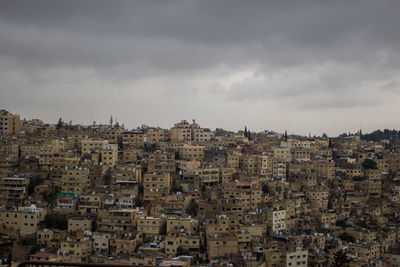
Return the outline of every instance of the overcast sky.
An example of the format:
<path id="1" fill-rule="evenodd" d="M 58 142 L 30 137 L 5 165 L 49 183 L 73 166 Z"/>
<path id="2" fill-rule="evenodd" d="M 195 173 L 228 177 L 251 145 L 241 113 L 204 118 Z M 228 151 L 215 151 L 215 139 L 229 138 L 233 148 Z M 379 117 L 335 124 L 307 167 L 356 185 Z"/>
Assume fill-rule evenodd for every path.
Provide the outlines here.
<path id="1" fill-rule="evenodd" d="M 361 129 L 366 132 L 379 128 L 400 128 L 400 0 L 273 1 L 192 0 L 178 1 L 87 1 L 83 0 L 53 1 L 30 1 L 0 0 L 0 106 L 27 119 L 38 118 L 54 123 L 60 118 L 75 123 L 107 123 L 111 115 L 130 128 L 145 124 L 168 128 L 182 119 L 190 120 L 194 118 L 204 127 L 214 128 L 219 127 L 234 130 L 243 129 L 245 125 L 252 130 L 273 130 L 292 133 L 321 135 L 324 131 L 330 135 Z"/>

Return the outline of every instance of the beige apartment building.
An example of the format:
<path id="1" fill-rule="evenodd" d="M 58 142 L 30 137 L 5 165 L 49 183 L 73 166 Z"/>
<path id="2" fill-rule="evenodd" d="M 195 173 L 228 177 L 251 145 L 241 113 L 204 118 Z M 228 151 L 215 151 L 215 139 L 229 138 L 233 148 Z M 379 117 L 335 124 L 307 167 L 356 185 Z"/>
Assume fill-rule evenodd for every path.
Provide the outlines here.
<path id="1" fill-rule="evenodd" d="M 124 128 L 120 126 L 114 125 L 113 128 L 105 129 L 107 130 L 102 131 L 101 136 L 105 139 L 109 141 L 109 143 L 116 144 L 117 144 L 121 137 L 124 131 Z"/>
<path id="2" fill-rule="evenodd" d="M 102 194 L 84 194 L 86 193 L 79 195 L 79 201 L 77 209 L 80 214 L 92 214 L 90 213 L 96 214 L 103 208 L 104 200 L 103 201 L 104 195 Z"/>
<path id="3" fill-rule="evenodd" d="M 186 120 L 184 120 L 179 123 L 176 123 L 175 126 L 170 129 L 169 134 L 170 138 L 170 142 L 175 143 L 188 141 L 201 142 L 207 141 L 212 139 L 214 135 L 213 136 L 213 132 L 208 129 L 201 128 L 193 119 L 193 124 L 189 124 Z"/>
<path id="4" fill-rule="evenodd" d="M 35 234 L 39 228 L 39 223 L 44 220 L 46 214 L 46 210 L 38 208 L 34 205 L 28 207 L 19 207 L 18 210 L 16 209 L 9 210 L 5 209 L 0 210 L 0 232 L 6 235 L 10 235 L 14 236 L 18 234 L 23 235 L 23 236 L 28 235 Z"/>
<path id="5" fill-rule="evenodd" d="M 278 178 L 284 180 L 287 178 L 287 162 L 283 161 L 273 158 L 272 161 L 272 177 L 274 178 Z"/>
<path id="6" fill-rule="evenodd" d="M 137 226 L 138 232 L 147 235 L 159 235 L 161 232 L 162 227 L 165 222 L 166 221 L 161 218 L 143 216 L 145 217 L 140 217 L 137 222 Z"/>
<path id="7" fill-rule="evenodd" d="M 239 168 L 240 164 L 240 155 L 238 154 L 228 154 L 227 157 L 227 167 L 231 168 L 235 168 L 235 169 Z"/>
<path id="8" fill-rule="evenodd" d="M 182 122 L 175 124 L 175 126 L 169 130 L 169 132 L 170 142 L 175 143 L 181 142 L 188 141 L 192 140 L 191 126 L 188 122 L 184 121 L 180 121 Z"/>
<path id="9" fill-rule="evenodd" d="M 231 181 L 231 182 L 224 184 L 222 190 L 223 195 L 229 198 L 235 198 L 240 199 L 243 205 L 246 209 L 256 209 L 260 204 L 262 199 L 261 198 L 262 192 L 260 188 L 257 183 L 250 183 L 242 181 Z"/>
<path id="10" fill-rule="evenodd" d="M 171 174 L 171 175 L 175 173 L 176 171 L 176 165 L 174 161 L 167 161 L 165 162 L 152 162 L 148 163 L 147 167 L 148 167 L 147 171 L 150 173 L 159 172 L 167 172 Z"/>
<path id="11" fill-rule="evenodd" d="M 200 186 L 204 185 L 209 186 L 214 185 L 219 183 L 219 168 L 215 167 L 210 167 L 206 168 L 202 168 L 194 169 L 194 173 L 196 177 L 197 175 L 199 179 Z"/>
<path id="12" fill-rule="evenodd" d="M 137 216 L 143 216 L 143 214 L 136 209 L 130 208 L 128 209 L 116 209 L 102 210 L 98 213 L 97 222 L 97 229 L 102 232 L 112 233 L 116 233 L 133 232 L 134 230 L 134 226 L 136 226 Z"/>
<path id="13" fill-rule="evenodd" d="M 241 171 L 249 175 L 257 175 L 258 169 L 258 159 L 256 155 L 245 155 L 240 157 L 240 167 Z"/>
<path id="14" fill-rule="evenodd" d="M 293 159 L 292 158 L 291 152 L 289 147 L 277 147 L 273 148 L 273 154 L 274 158 L 287 162 L 289 162 Z"/>
<path id="15" fill-rule="evenodd" d="M 310 202 L 311 206 L 312 207 L 318 209 L 325 209 L 325 211 L 328 207 L 328 196 L 329 194 L 327 189 L 316 187 L 318 188 L 314 188 L 307 190 L 306 195 Z"/>
<path id="16" fill-rule="evenodd" d="M 88 169 L 84 168 L 70 168 L 66 170 L 66 172 L 62 175 L 61 182 L 62 180 L 62 185 L 61 192 L 66 193 L 82 194 L 87 186 L 89 185 Z"/>
<path id="17" fill-rule="evenodd" d="M 369 194 L 373 196 L 381 196 L 382 194 L 382 181 L 378 180 L 369 180 L 367 181 L 363 181 L 360 185 L 361 189 L 365 191 Z"/>
<path id="18" fill-rule="evenodd" d="M 4 110 L 0 110 L 0 135 L 19 135 L 20 133 L 20 115 L 16 115 L 12 114 L 9 112 Z"/>
<path id="19" fill-rule="evenodd" d="M 317 161 L 313 161 L 312 166 L 314 172 L 319 176 L 323 178 L 328 178 L 326 179 L 332 180 L 335 176 L 335 163 L 334 161 L 322 160 L 315 160 Z"/>
<path id="20" fill-rule="evenodd" d="M 32 157 L 37 158 L 39 157 L 39 149 L 40 145 L 38 144 L 21 144 L 20 148 L 21 152 L 21 157 L 26 158 Z"/>
<path id="21" fill-rule="evenodd" d="M 171 217 L 167 219 L 166 230 L 168 234 L 177 230 L 182 230 L 182 229 L 186 232 L 197 232 L 198 226 L 198 221 L 192 218 L 182 217 L 184 218 L 181 218 Z"/>
<path id="22" fill-rule="evenodd" d="M 84 217 L 73 217 L 68 219 L 68 232 L 72 232 L 82 230 L 84 231 L 87 230 L 91 231 L 92 221 L 90 218 Z"/>
<path id="23" fill-rule="evenodd" d="M 122 144 L 124 148 L 143 148 L 144 144 L 147 140 L 147 137 L 146 132 L 145 134 L 143 130 L 133 130 L 131 131 L 123 132 L 122 137 Z"/>
<path id="24" fill-rule="evenodd" d="M 225 167 L 221 167 L 219 170 L 220 182 L 223 184 L 233 180 L 234 178 L 235 173 L 237 173 L 237 170 L 234 168 Z"/>
<path id="25" fill-rule="evenodd" d="M 359 259 L 364 260 L 375 260 L 379 259 L 381 246 L 379 243 L 373 243 L 365 244 L 359 243 L 361 244 L 354 243 L 350 243 L 349 246 L 348 250 L 349 254 L 354 256 Z"/>
<path id="26" fill-rule="evenodd" d="M 124 149 L 122 153 L 121 159 L 122 161 L 131 162 L 135 161 L 140 153 L 142 152 L 142 149 L 128 148 L 129 149 Z"/>
<path id="27" fill-rule="evenodd" d="M 16 201 L 21 201 L 26 197 L 27 193 L 27 191 L 30 179 L 29 178 L 21 177 L 9 177 L 5 178 L 1 178 L 0 181 L 0 201 L 4 203 L 15 204 Z"/>
<path id="28" fill-rule="evenodd" d="M 19 154 L 19 145 L 17 144 L 6 144 L 0 143 L 0 161 L 5 161 L 14 162 L 18 160 Z"/>
<path id="29" fill-rule="evenodd" d="M 156 173 L 148 173 L 144 175 L 143 180 L 144 191 L 143 196 L 144 200 L 156 200 L 162 197 L 166 197 L 169 193 L 171 188 L 171 177 L 170 173 L 167 172 L 163 173 L 158 173 L 154 172 Z"/>
<path id="30" fill-rule="evenodd" d="M 332 212 L 318 212 L 316 217 L 319 223 L 326 225 L 335 225 L 337 218 L 337 217 L 336 213 Z"/>
<path id="31" fill-rule="evenodd" d="M 127 255 L 132 254 L 134 253 L 138 244 L 141 240 L 140 241 L 139 235 L 133 236 L 130 234 L 126 235 L 124 237 L 115 239 L 115 253 L 118 255 L 123 254 Z"/>
<path id="32" fill-rule="evenodd" d="M 238 228 L 238 220 L 237 216 L 218 215 L 211 219 L 207 220 L 206 227 L 206 232 L 207 236 L 212 236 L 220 234 L 234 234 L 237 232 Z"/>
<path id="33" fill-rule="evenodd" d="M 236 235 L 231 235 L 215 234 L 217 235 L 208 236 L 207 239 L 208 256 L 210 260 L 216 257 L 223 257 L 234 254 L 238 253 L 239 249 L 239 245 L 238 240 Z"/>
<path id="34" fill-rule="evenodd" d="M 191 137 L 194 142 L 202 142 L 211 140 L 213 137 L 214 136 L 212 131 L 210 129 L 206 129 L 200 128 L 200 126 L 194 122 L 193 123 L 191 127 L 191 132 L 192 136 Z"/>
<path id="35" fill-rule="evenodd" d="M 63 230 L 53 229 L 42 229 L 38 230 L 36 235 L 37 239 L 37 244 L 38 244 L 47 248 L 55 248 L 60 246 L 61 240 L 65 239 L 66 235 L 67 235 L 67 231 Z"/>
<path id="36" fill-rule="evenodd" d="M 113 168 L 116 164 L 118 160 L 118 146 L 115 144 L 104 144 L 101 149 L 101 159 L 102 165 L 108 168 Z"/>
<path id="37" fill-rule="evenodd" d="M 201 240 L 199 236 L 195 235 L 191 235 L 186 232 L 178 232 L 174 233 L 171 233 L 167 234 L 165 242 L 165 251 L 167 255 L 169 255 L 176 256 L 179 248 L 186 252 L 191 251 L 193 252 L 194 250 L 198 251 L 200 248 Z"/>
<path id="38" fill-rule="evenodd" d="M 147 142 L 152 144 L 156 144 L 160 142 L 164 142 L 167 138 L 167 135 L 165 131 L 163 130 L 156 129 L 152 128 L 148 128 L 146 132 Z"/>
<path id="39" fill-rule="evenodd" d="M 180 159 L 185 160 L 192 160 L 203 161 L 204 157 L 204 146 L 185 145 L 180 147 L 179 148 L 179 155 Z"/>
<path id="40" fill-rule="evenodd" d="M 60 249 L 62 254 L 67 255 L 74 256 L 83 260 L 86 260 L 91 255 L 92 249 L 92 242 L 88 237 L 84 237 L 80 239 L 67 237 L 66 239 L 61 241 L 61 244 Z"/>
<path id="41" fill-rule="evenodd" d="M 104 145 L 108 144 L 108 140 L 83 140 L 81 141 L 82 155 L 89 154 L 93 151 L 101 151 Z"/>
<path id="42" fill-rule="evenodd" d="M 265 252 L 265 258 L 266 266 L 269 267 L 279 266 L 286 267 L 304 267 L 308 266 L 308 251 L 300 247 L 292 248 L 291 247 L 284 249 L 279 249 L 269 250 Z"/>
<path id="43" fill-rule="evenodd" d="M 274 209 L 272 209 L 267 211 L 267 228 L 268 232 L 270 235 L 274 234 L 278 234 L 280 230 L 281 231 L 286 229 L 286 211 L 282 209 L 280 210 Z"/>

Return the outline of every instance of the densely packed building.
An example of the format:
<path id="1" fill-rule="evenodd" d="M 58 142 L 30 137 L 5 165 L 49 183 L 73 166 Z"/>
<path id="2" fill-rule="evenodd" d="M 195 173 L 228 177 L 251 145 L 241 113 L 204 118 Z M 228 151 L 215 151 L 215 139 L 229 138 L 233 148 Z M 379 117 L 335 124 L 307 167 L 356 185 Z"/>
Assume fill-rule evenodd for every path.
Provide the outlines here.
<path id="1" fill-rule="evenodd" d="M 180 266 L 316 266 L 400 266 L 400 144 L 392 140 L 364 141 L 361 132 L 332 138 L 296 136 L 271 132 L 229 131 L 201 128 L 199 124 L 182 121 L 168 130 L 146 126 L 130 130 L 118 124 L 82 126 L 62 123 L 46 124 L 39 120 L 20 120 L 19 116 L 3 110 L 0 113 L 0 222 L 1 261 L 33 260 L 63 262 L 121 263 L 137 265 Z"/>

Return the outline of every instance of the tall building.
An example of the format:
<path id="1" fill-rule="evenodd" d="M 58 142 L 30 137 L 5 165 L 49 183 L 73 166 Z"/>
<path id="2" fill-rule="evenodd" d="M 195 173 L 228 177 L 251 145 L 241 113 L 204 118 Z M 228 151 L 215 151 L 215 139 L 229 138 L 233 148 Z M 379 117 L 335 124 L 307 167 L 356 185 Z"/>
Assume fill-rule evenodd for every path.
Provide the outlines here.
<path id="1" fill-rule="evenodd" d="M 20 115 L 15 115 L 5 110 L 0 110 L 0 134 L 7 135 L 18 135 L 20 132 Z"/>
<path id="2" fill-rule="evenodd" d="M 175 124 L 175 126 L 174 127 L 170 129 L 170 141 L 174 143 L 175 142 L 180 142 L 189 141 L 200 142 L 207 141 L 212 139 L 214 135 L 212 131 L 209 129 L 202 128 L 193 120 L 193 124 L 189 124 L 186 120 L 184 120 L 179 123 Z"/>

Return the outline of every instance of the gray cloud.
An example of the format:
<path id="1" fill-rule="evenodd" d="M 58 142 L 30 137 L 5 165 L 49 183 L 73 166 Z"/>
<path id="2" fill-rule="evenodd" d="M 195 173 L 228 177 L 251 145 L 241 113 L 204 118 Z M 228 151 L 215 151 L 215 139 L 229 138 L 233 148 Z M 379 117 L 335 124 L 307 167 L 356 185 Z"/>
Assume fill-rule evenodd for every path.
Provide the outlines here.
<path id="1" fill-rule="evenodd" d="M 399 128 L 393 115 L 400 110 L 398 106 L 399 97 L 400 37 L 398 33 L 400 2 L 395 0 L 319 1 L 250 1 L 152 1 L 17 1 L 0 1 L 0 105 L 29 118 L 38 117 L 55 122 L 60 116 L 78 122 L 106 121 L 111 113 L 131 127 L 144 123 L 169 127 L 177 120 L 196 118 L 205 126 L 237 129 L 246 124 L 253 129 L 289 129 L 302 133 L 325 131 L 332 134 L 359 128 L 360 122 L 369 130 L 379 127 Z M 276 119 L 274 114 L 281 114 L 285 119 Z M 384 120 L 377 114 L 390 114 Z"/>

